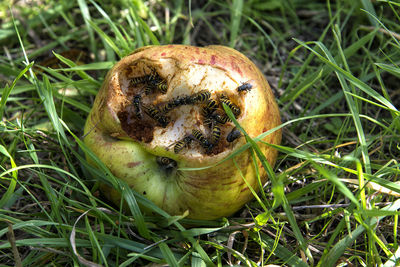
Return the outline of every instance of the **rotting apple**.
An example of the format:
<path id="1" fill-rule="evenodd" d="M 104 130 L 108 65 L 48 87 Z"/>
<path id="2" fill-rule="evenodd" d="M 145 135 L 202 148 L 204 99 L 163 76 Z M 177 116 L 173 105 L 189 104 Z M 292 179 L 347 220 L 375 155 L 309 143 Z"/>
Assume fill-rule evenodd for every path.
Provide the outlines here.
<path id="1" fill-rule="evenodd" d="M 214 219 L 231 215 L 239 209 L 253 197 L 244 179 L 258 192 L 259 188 L 255 167 L 249 149 L 235 156 L 236 164 L 230 159 L 210 168 L 198 170 L 181 170 L 187 168 L 198 168 L 212 165 L 223 160 L 246 142 L 240 135 L 223 110 L 221 102 L 229 105 L 240 124 L 250 137 L 254 137 L 281 124 L 278 107 L 268 83 L 259 69 L 246 57 L 236 50 L 222 46 L 197 47 L 181 45 L 167 45 L 165 46 L 149 46 L 138 49 L 122 59 L 109 71 L 95 101 L 86 123 L 84 142 L 112 172 L 117 177 L 172 215 L 179 215 L 189 212 L 188 218 L 199 219 Z M 258 145 L 272 166 L 276 161 L 277 151 L 259 141 Z M 103 186 L 103 192 L 109 199 L 118 204 L 121 198 L 116 190 Z M 278 130 L 265 137 L 264 141 L 268 143 L 280 144 L 282 133 Z M 258 161 L 259 173 L 263 184 L 267 179 L 266 173 Z"/>

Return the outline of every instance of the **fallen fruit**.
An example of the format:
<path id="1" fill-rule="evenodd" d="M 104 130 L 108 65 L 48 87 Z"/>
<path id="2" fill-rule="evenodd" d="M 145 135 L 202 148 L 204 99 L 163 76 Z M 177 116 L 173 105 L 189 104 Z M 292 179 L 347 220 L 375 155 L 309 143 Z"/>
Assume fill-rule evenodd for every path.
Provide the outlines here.
<path id="1" fill-rule="evenodd" d="M 254 137 L 281 124 L 278 107 L 268 84 L 261 72 L 247 57 L 233 49 L 221 46 L 196 47 L 180 45 L 142 47 L 122 59 L 110 70 L 96 98 L 85 127 L 85 143 L 112 172 L 115 176 L 125 181 L 135 190 L 172 215 L 180 215 L 189 210 L 188 218 L 199 219 L 214 219 L 231 215 L 239 209 L 253 197 L 244 179 L 258 192 L 259 188 L 254 164 L 249 149 L 234 158 L 238 166 L 230 159 L 214 167 L 191 171 L 179 168 L 197 168 L 212 165 L 227 157 L 246 142 L 237 131 L 222 107 L 222 102 L 229 106 L 240 124 L 250 137 Z M 276 161 L 277 151 L 259 141 L 258 145 L 272 166 Z M 103 186 L 103 193 L 118 205 L 121 198 L 116 190 Z M 281 139 L 281 131 L 275 131 L 262 140 L 268 143 L 279 144 Z M 267 180 L 267 176 L 259 161 L 257 162 L 262 184 Z"/>

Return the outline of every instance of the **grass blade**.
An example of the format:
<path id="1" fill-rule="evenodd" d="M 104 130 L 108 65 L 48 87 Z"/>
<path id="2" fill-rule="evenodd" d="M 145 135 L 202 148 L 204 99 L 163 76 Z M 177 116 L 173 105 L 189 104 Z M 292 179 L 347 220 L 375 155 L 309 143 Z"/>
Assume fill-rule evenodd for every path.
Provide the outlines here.
<path id="1" fill-rule="evenodd" d="M 12 177 L 9 181 L 8 187 L 6 191 L 2 196 L 0 199 L 0 209 L 2 209 L 12 196 L 14 193 L 16 186 L 18 178 L 18 171 L 16 170 L 17 166 L 13 158 L 9 153 L 6 148 L 2 145 L 0 145 L 0 153 L 7 157 L 10 160 L 12 169 L 16 169 L 10 173 Z M 5 179 L 2 173 L 0 176 L 1 179 Z"/>
<path id="2" fill-rule="evenodd" d="M 14 80 L 11 86 L 10 87 L 6 86 L 2 91 L 1 93 L 0 106 L 0 119 L 3 119 L 5 106 L 6 106 L 7 100 L 11 93 L 11 92 L 15 87 L 18 80 L 29 70 L 30 70 L 34 63 L 30 63 L 20 72 Z"/>
<path id="3" fill-rule="evenodd" d="M 364 226 L 360 225 L 345 237 L 338 242 L 336 244 L 333 248 L 332 247 L 326 257 L 317 265 L 320 266 L 334 266 L 343 253 L 344 253 L 345 249 L 349 247 L 365 230 Z M 389 211 L 396 211 L 400 209 L 400 200 L 396 200 L 396 201 L 389 205 L 383 208 L 382 210 Z M 365 221 L 365 224 L 371 227 L 375 226 L 379 221 L 387 216 L 380 216 L 378 217 L 371 218 Z"/>
<path id="4" fill-rule="evenodd" d="M 234 0 L 232 4 L 231 10 L 230 15 L 231 13 L 230 32 L 230 47 L 234 47 L 237 40 L 241 18 L 241 16 L 243 8 L 243 0 Z"/>

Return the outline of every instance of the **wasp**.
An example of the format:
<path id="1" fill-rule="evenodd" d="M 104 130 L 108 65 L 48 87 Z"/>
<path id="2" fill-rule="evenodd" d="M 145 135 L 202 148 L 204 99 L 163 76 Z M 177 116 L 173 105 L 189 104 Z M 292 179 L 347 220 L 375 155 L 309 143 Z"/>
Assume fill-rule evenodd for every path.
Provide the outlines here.
<path id="1" fill-rule="evenodd" d="M 154 67 L 149 68 L 151 69 L 151 73 L 149 75 L 149 81 L 156 81 L 160 79 L 160 77 L 158 73 Z"/>
<path id="2" fill-rule="evenodd" d="M 134 108 L 135 112 L 135 115 L 140 119 L 142 118 L 141 109 L 140 107 L 141 103 L 141 95 L 135 95 L 133 101 Z"/>
<path id="3" fill-rule="evenodd" d="M 165 94 L 167 92 L 168 88 L 168 86 L 166 80 L 161 80 L 161 81 L 157 83 L 156 88 L 163 94 Z"/>
<path id="4" fill-rule="evenodd" d="M 175 98 L 170 101 L 171 105 L 174 105 L 172 106 L 177 107 L 183 105 L 188 105 L 193 104 L 192 97 L 188 95 L 183 95 Z"/>
<path id="5" fill-rule="evenodd" d="M 199 92 L 192 95 L 191 99 L 193 103 L 193 104 L 202 103 L 206 101 L 211 97 L 211 93 L 210 92 L 206 90 L 203 90 Z"/>
<path id="6" fill-rule="evenodd" d="M 190 105 L 194 104 L 194 102 L 191 96 L 189 95 L 183 95 L 185 96 L 178 97 L 179 101 L 180 101 L 180 105 Z"/>
<path id="7" fill-rule="evenodd" d="M 149 106 L 145 106 L 145 111 L 149 116 L 155 120 L 164 128 L 167 126 L 170 121 L 170 119 L 162 114 L 161 114 L 160 110 L 155 107 L 152 105 L 147 105 Z"/>
<path id="8" fill-rule="evenodd" d="M 210 100 L 207 100 L 206 104 L 203 108 L 203 115 L 206 117 L 210 116 L 217 108 L 218 105 L 216 101 L 212 99 L 208 99 Z"/>
<path id="9" fill-rule="evenodd" d="M 204 135 L 200 130 L 194 129 L 193 128 L 192 133 L 195 139 L 197 139 L 203 148 L 207 149 L 207 151 L 211 150 L 213 146 L 213 145 L 208 139 L 204 137 Z"/>
<path id="10" fill-rule="evenodd" d="M 231 121 L 231 120 L 228 115 L 222 115 L 217 113 L 212 115 L 212 119 L 221 124 L 224 124 Z"/>
<path id="11" fill-rule="evenodd" d="M 164 94 L 167 92 L 168 88 L 167 82 L 164 80 L 160 80 L 162 81 L 154 82 L 146 84 L 145 89 L 145 94 L 148 95 L 152 93 L 156 89 L 163 94 Z"/>
<path id="12" fill-rule="evenodd" d="M 150 94 L 156 89 L 162 93 L 163 94 L 165 94 L 167 92 L 168 88 L 167 81 L 161 78 L 155 69 L 152 69 L 152 71 L 148 76 L 147 74 L 147 78 L 145 90 L 145 94 L 148 95 Z"/>
<path id="13" fill-rule="evenodd" d="M 214 113 L 210 115 L 204 120 L 205 126 L 206 124 L 209 128 L 213 128 L 212 127 L 215 123 L 224 124 L 228 122 L 231 122 L 231 120 L 228 115 L 222 115 L 218 113 Z"/>
<path id="14" fill-rule="evenodd" d="M 162 79 L 158 76 L 155 78 L 150 78 L 149 81 L 146 85 L 145 89 L 145 93 L 148 94 L 152 93 L 155 89 L 164 94 L 167 92 L 168 88 L 167 81 Z"/>
<path id="15" fill-rule="evenodd" d="M 239 115 L 241 112 L 240 108 L 238 106 L 231 102 L 231 101 L 226 95 L 222 94 L 220 97 L 220 100 L 221 102 L 226 104 L 232 111 L 235 116 L 235 117 Z"/>
<path id="16" fill-rule="evenodd" d="M 192 96 L 184 95 L 175 98 L 165 104 L 160 109 L 160 111 L 166 113 L 175 108 L 182 105 L 187 105 L 192 104 L 191 97 Z"/>
<path id="17" fill-rule="evenodd" d="M 151 74 L 146 74 L 142 76 L 137 77 L 133 77 L 130 81 L 131 86 L 132 85 L 135 85 L 143 83 L 145 83 L 149 82 L 149 81 L 154 75 L 154 71 L 155 73 L 154 69 Z M 143 68 L 143 72 L 146 73 L 144 69 Z"/>
<path id="18" fill-rule="evenodd" d="M 145 75 L 143 76 L 135 77 L 130 80 L 130 84 L 133 85 L 141 84 L 142 83 L 146 83 L 148 81 L 149 75 Z"/>
<path id="19" fill-rule="evenodd" d="M 249 82 L 244 83 L 238 87 L 237 86 L 237 90 L 240 94 L 242 92 L 246 92 L 250 91 L 253 87 L 253 86 L 250 82 L 252 81 L 247 81 Z"/>
<path id="20" fill-rule="evenodd" d="M 228 134 L 226 138 L 227 142 L 232 143 L 232 142 L 240 137 L 241 137 L 241 133 L 235 126 Z"/>
<path id="21" fill-rule="evenodd" d="M 184 97 L 178 97 L 173 99 L 169 102 L 175 107 L 177 107 L 181 105 L 184 105 L 185 103 L 186 102 Z"/>
<path id="22" fill-rule="evenodd" d="M 174 147 L 174 153 L 178 154 L 182 149 L 190 144 L 194 137 L 191 135 L 189 135 L 185 137 L 181 140 L 176 143 Z"/>
<path id="23" fill-rule="evenodd" d="M 144 91 L 146 95 L 148 95 L 152 93 L 154 88 L 151 86 L 147 84 L 145 87 L 145 91 Z"/>
<path id="24" fill-rule="evenodd" d="M 177 106 L 171 101 L 165 104 L 160 108 L 160 112 L 164 113 L 168 113 L 171 110 Z"/>
<path id="25" fill-rule="evenodd" d="M 146 84 L 145 89 L 145 94 L 148 95 L 154 92 L 155 88 L 156 89 L 163 94 L 165 94 L 167 92 L 168 86 L 166 82 L 166 81 L 163 80 L 153 85 L 154 84 Z"/>
<path id="26" fill-rule="evenodd" d="M 219 140 L 221 135 L 221 129 L 218 124 L 215 123 L 212 128 L 211 143 L 214 144 L 218 143 Z"/>

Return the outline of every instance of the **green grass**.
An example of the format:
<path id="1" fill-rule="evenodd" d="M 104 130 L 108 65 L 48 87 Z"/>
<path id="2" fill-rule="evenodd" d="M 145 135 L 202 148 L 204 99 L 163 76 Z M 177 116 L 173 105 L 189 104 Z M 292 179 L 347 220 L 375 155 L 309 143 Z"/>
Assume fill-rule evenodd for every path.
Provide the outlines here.
<path id="1" fill-rule="evenodd" d="M 398 235 L 400 158 L 400 27 L 399 2 L 386 0 L 368 1 L 254 0 L 212 1 L 199 5 L 197 1 L 117 1 L 79 1 L 4 2 L 0 4 L 0 42 L 3 52 L 0 56 L 0 180 L 0 266 L 74 266 L 96 264 L 107 266 L 142 266 L 152 264 L 179 266 L 223 266 L 229 264 L 255 266 L 274 264 L 288 266 L 395 266 L 400 264 L 400 252 Z M 118 60 L 136 48 L 146 45 L 171 43 L 198 45 L 219 44 L 234 47 L 252 59 L 265 74 L 277 98 L 282 115 L 283 143 L 275 148 L 280 151 L 278 163 L 271 169 L 257 145 L 265 134 L 250 140 L 241 150 L 252 148 L 254 159 L 260 158 L 270 178 L 262 193 L 234 216 L 214 221 L 195 221 L 169 215 L 113 177 L 107 168 L 93 156 L 97 169 L 87 163 L 84 152 L 91 154 L 82 142 L 83 126 L 96 94 L 108 69 Z M 121 191 L 134 216 L 125 214 L 102 198 L 98 188 L 100 182 L 106 182 Z M 83 51 L 85 58 L 83 66 L 67 56 L 72 49 Z M 157 212 L 155 216 L 143 216 L 139 209 L 140 204 Z M 50 57 L 57 58 L 60 69 L 55 65 L 40 67 Z"/>

